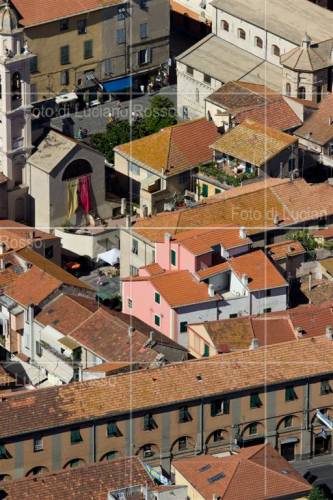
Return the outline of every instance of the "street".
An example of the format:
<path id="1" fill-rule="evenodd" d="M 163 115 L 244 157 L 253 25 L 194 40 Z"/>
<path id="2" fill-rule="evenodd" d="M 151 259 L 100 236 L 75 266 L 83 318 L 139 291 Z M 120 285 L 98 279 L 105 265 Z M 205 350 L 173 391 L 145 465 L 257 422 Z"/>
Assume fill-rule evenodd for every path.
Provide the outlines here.
<path id="1" fill-rule="evenodd" d="M 332 455 L 326 455 L 328 456 L 315 457 L 309 460 L 293 463 L 293 465 L 298 472 L 310 482 L 314 486 L 320 486 L 322 490 L 326 495 L 328 499 L 333 498 L 333 462 Z"/>
<path id="2" fill-rule="evenodd" d="M 100 132 L 104 132 L 111 114 L 115 117 L 124 120 L 131 119 L 132 113 L 140 114 L 144 113 L 149 107 L 151 101 L 154 96 L 159 95 L 167 96 L 172 101 L 176 108 L 177 102 L 176 85 L 171 85 L 161 89 L 161 90 L 152 94 L 146 94 L 136 97 L 131 100 L 129 94 L 129 100 L 121 102 L 119 107 L 119 101 L 108 101 L 103 104 L 75 113 L 69 113 L 63 116 L 53 118 L 51 121 L 51 126 L 59 131 L 68 133 L 75 137 L 79 128 L 88 130 L 88 135 Z"/>

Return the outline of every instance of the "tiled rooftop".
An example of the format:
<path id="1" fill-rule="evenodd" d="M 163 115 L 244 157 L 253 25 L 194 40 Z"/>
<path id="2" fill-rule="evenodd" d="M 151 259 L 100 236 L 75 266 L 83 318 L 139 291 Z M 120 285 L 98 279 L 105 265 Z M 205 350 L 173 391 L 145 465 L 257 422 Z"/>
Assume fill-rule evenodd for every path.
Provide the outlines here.
<path id="1" fill-rule="evenodd" d="M 168 177 L 190 169 L 201 163 L 206 163 L 212 159 L 212 152 L 209 147 L 211 143 L 217 140 L 220 136 L 215 125 L 203 118 L 197 120 L 183 123 L 163 129 L 156 133 L 116 147 L 115 150 L 138 162 Z"/>
<path id="2" fill-rule="evenodd" d="M 113 376 L 102 379 L 36 390 L 7 397 L 1 401 L 0 422 L 0 437 L 4 438 L 30 432 L 118 414 L 125 412 L 154 407 L 160 409 L 163 405 L 251 388 L 297 380 L 333 372 L 333 341 L 323 337 L 319 337 L 278 344 L 273 346 L 227 354 L 209 360 L 197 360 L 171 364 L 164 367 Z M 182 385 L 175 384 L 174 380 L 182 380 Z M 251 366 L 251 378 L 248 370 L 249 362 Z"/>
<path id="3" fill-rule="evenodd" d="M 306 252 L 302 244 L 298 241 L 288 240 L 277 243 L 269 245 L 266 248 L 269 254 L 273 260 L 279 260 L 288 257 L 297 256 L 295 255 L 305 254 Z"/>
<path id="4" fill-rule="evenodd" d="M 242 498 L 249 500 L 262 500 L 270 498 L 291 497 L 300 497 L 309 492 L 311 488 L 310 484 L 269 444 L 263 444 L 240 449 L 238 453 L 223 457 L 212 456 L 208 455 L 193 457 L 181 460 L 176 460 L 173 464 L 174 468 L 189 482 L 202 498 L 209 499 L 219 497 L 225 500 L 238 500 Z"/>
<path id="5" fill-rule="evenodd" d="M 329 93 L 320 104 L 318 110 L 313 112 L 308 119 L 304 122 L 303 126 L 298 129 L 295 134 L 296 135 L 315 143 L 323 146 L 333 138 L 333 126 L 329 124 L 329 120 L 332 120 L 333 112 L 333 94 Z"/>

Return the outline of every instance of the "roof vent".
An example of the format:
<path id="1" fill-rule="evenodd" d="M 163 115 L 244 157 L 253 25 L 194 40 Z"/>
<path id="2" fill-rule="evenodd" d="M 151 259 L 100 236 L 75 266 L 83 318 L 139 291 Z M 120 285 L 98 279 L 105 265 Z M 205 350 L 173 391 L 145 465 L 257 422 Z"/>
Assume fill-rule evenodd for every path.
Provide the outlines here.
<path id="1" fill-rule="evenodd" d="M 209 284 L 208 287 L 208 296 L 210 297 L 214 297 L 215 293 L 214 285 L 213 284 Z"/>
<path id="2" fill-rule="evenodd" d="M 333 339 L 333 329 L 331 325 L 327 325 L 325 331 L 326 338 L 327 338 L 331 340 Z"/>
<path id="3" fill-rule="evenodd" d="M 249 346 L 250 350 L 254 350 L 258 349 L 260 345 L 259 343 L 259 339 L 255 337 L 251 340 L 250 348 Z"/>
<path id="4" fill-rule="evenodd" d="M 296 328 L 295 326 L 295 331 L 297 335 L 298 338 L 302 338 L 303 336 L 303 331 L 302 327 L 298 326 Z"/>

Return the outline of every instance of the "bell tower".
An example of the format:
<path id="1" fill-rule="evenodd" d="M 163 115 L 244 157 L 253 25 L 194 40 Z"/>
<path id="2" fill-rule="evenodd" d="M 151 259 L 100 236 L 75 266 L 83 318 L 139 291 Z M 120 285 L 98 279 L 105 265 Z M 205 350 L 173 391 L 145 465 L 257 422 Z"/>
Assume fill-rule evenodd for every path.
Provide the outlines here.
<path id="1" fill-rule="evenodd" d="M 9 178 L 8 186 L 10 190 L 24 182 L 24 177 L 23 173 L 26 161 L 31 152 L 31 121 L 30 88 L 30 61 L 33 56 L 24 42 L 23 29 L 19 27 L 19 15 L 9 0 L 0 0 L 0 47 L 0 171 Z"/>

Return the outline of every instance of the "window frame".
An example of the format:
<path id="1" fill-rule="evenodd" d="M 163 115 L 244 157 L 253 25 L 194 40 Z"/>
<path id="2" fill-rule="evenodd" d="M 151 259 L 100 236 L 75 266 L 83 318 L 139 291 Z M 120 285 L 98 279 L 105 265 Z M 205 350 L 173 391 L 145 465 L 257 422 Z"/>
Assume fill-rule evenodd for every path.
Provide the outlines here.
<path id="1" fill-rule="evenodd" d="M 82 18 L 84 19 L 79 19 L 77 22 L 77 33 L 78 35 L 82 35 L 87 34 L 87 18 Z"/>
<path id="2" fill-rule="evenodd" d="M 230 400 L 223 398 L 219 399 L 217 399 L 211 402 L 211 416 L 213 417 L 221 415 L 226 415 L 230 414 Z"/>
<path id="3" fill-rule="evenodd" d="M 263 47 L 263 39 L 261 37 L 257 36 L 255 36 L 255 46 L 258 48 L 262 49 Z"/>
<path id="4" fill-rule="evenodd" d="M 158 304 L 160 304 L 161 300 L 161 298 L 160 293 L 155 291 L 154 294 L 154 302 Z"/>
<path id="5" fill-rule="evenodd" d="M 106 424 L 106 434 L 108 438 L 117 437 L 121 436 L 121 433 L 116 422 L 113 422 L 111 421 Z"/>
<path id="6" fill-rule="evenodd" d="M 179 325 L 179 329 L 180 333 L 187 333 L 188 329 L 188 322 L 186 321 L 181 321 Z"/>
<path id="7" fill-rule="evenodd" d="M 330 384 L 330 380 L 328 379 L 324 379 L 320 381 L 320 395 L 322 396 L 330 394 L 333 392 L 331 387 Z"/>
<path id="8" fill-rule="evenodd" d="M 61 66 L 70 64 L 70 47 L 67 43 L 67 45 L 61 46 L 60 49 L 60 64 L 63 65 Z"/>
<path id="9" fill-rule="evenodd" d="M 83 439 L 81 433 L 80 428 L 74 428 L 70 430 L 70 439 L 71 445 L 74 445 L 79 443 L 83 441 Z"/>
<path id="10" fill-rule="evenodd" d="M 248 427 L 249 431 L 248 430 L 249 435 L 254 436 L 252 435 L 257 435 L 258 433 L 258 426 L 257 422 L 252 422 L 254 423 L 250 423 Z"/>
<path id="11" fill-rule="evenodd" d="M 295 390 L 294 386 L 289 386 L 285 388 L 285 402 L 289 402 L 297 400 L 298 398 L 297 394 Z"/>
<path id="12" fill-rule="evenodd" d="M 150 413 L 146 413 L 143 417 L 143 430 L 146 431 L 150 431 L 154 430 L 158 427 L 154 419 L 154 418 L 153 414 L 149 412 Z"/>
<path id="13" fill-rule="evenodd" d="M 192 418 L 187 405 L 183 406 L 178 409 L 178 422 L 181 423 L 186 423 L 192 421 Z"/>
<path id="14" fill-rule="evenodd" d="M 230 26 L 229 22 L 223 19 L 222 21 L 221 19 L 221 29 L 224 31 L 229 32 L 230 30 Z"/>
<path id="15" fill-rule="evenodd" d="M 250 394 L 250 409 L 257 409 L 261 408 L 263 404 L 260 398 L 259 392 L 254 392 Z"/>
<path id="16" fill-rule="evenodd" d="M 178 451 L 184 451 L 188 449 L 188 438 L 185 436 L 184 436 L 178 439 Z M 183 443 L 185 444 L 180 444 Z"/>
<path id="17" fill-rule="evenodd" d="M 69 19 L 67 18 L 62 18 L 64 19 L 60 19 L 59 24 L 59 31 L 62 32 L 68 31 L 69 27 Z"/>
<path id="18" fill-rule="evenodd" d="M 272 44 L 272 55 L 276 57 L 280 57 L 281 53 L 281 51 L 278 45 L 274 44 Z"/>
<path id="19" fill-rule="evenodd" d="M 173 249 L 171 249 L 170 252 L 170 262 L 172 266 L 176 266 L 177 264 L 177 254 L 175 250 Z"/>
<path id="20" fill-rule="evenodd" d="M 238 38 L 238 39 L 245 40 L 246 40 L 246 31 L 242 28 L 238 28 L 237 32 Z"/>
<path id="21" fill-rule="evenodd" d="M 161 325 L 161 319 L 160 315 L 156 314 L 154 314 L 154 325 L 158 327 L 162 326 Z"/>
<path id="22" fill-rule="evenodd" d="M 43 451 L 44 449 L 43 442 L 43 438 L 40 436 L 33 438 L 33 449 L 34 453 L 37 452 Z"/>
<path id="23" fill-rule="evenodd" d="M 84 40 L 83 45 L 83 59 L 85 60 L 90 59 L 94 57 L 93 52 L 93 40 L 91 39 L 89 40 Z"/>

